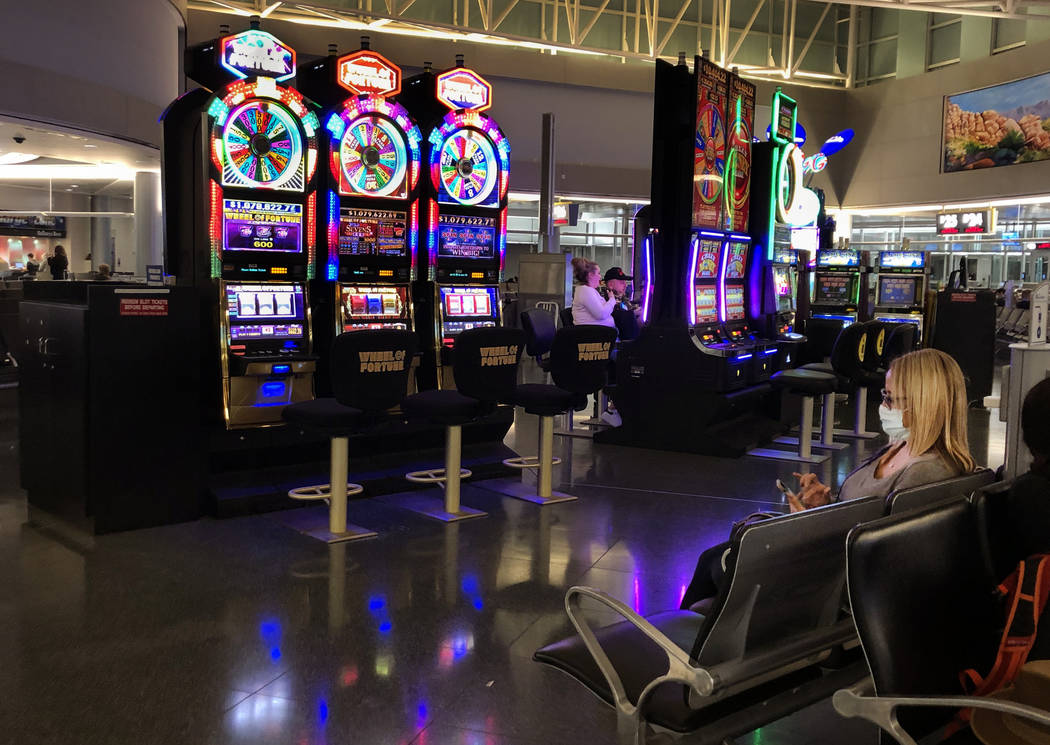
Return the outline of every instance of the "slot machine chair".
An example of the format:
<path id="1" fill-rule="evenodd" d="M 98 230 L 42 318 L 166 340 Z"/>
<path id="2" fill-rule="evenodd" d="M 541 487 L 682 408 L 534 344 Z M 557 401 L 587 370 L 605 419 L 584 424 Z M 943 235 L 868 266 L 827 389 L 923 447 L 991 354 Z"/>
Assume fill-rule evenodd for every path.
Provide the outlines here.
<path id="1" fill-rule="evenodd" d="M 830 458 L 829 454 L 814 455 L 811 450 L 816 444 L 813 439 L 813 420 L 814 400 L 815 396 L 834 396 L 838 385 L 837 377 L 831 373 L 802 368 L 797 368 L 775 372 L 768 382 L 775 389 L 802 397 L 801 416 L 798 438 L 775 437 L 774 442 L 781 444 L 797 444 L 798 450 L 794 452 L 768 448 L 758 448 L 747 451 L 747 455 L 769 459 L 795 461 L 816 464 L 824 463 Z"/>
<path id="2" fill-rule="evenodd" d="M 873 385 L 881 385 L 880 380 L 884 379 L 884 372 L 870 372 L 865 367 L 865 360 L 869 359 L 877 365 L 880 357 L 876 350 L 872 329 L 867 322 L 858 322 L 845 327 L 839 332 L 829 362 L 804 364 L 801 368 L 833 374 L 836 379 L 836 390 L 823 398 L 821 436 L 819 442 L 814 443 L 818 448 L 837 450 L 845 448 L 848 444 L 833 442 L 836 435 L 851 439 L 869 439 L 878 437 L 878 433 L 866 432 L 867 388 Z M 835 397 L 837 393 L 857 395 L 855 429 L 851 430 L 835 429 Z"/>
<path id="3" fill-rule="evenodd" d="M 894 325 L 887 338 L 884 355 L 887 367 L 892 360 L 915 349 L 916 333 L 917 329 L 915 325 L 910 323 L 900 323 Z"/>
<path id="4" fill-rule="evenodd" d="M 486 512 L 460 505 L 460 481 L 472 475 L 470 470 L 462 468 L 462 426 L 492 412 L 499 404 L 511 402 L 516 392 L 518 364 L 524 345 L 524 333 L 518 329 L 492 327 L 466 330 L 455 337 L 452 368 L 456 389 L 429 390 L 408 396 L 401 404 L 407 419 L 425 420 L 446 428 L 445 468 L 416 471 L 406 474 L 405 478 L 413 483 L 438 484 L 444 489 L 443 504 L 434 504 L 432 499 L 413 495 L 399 499 L 399 506 L 438 520 L 449 522 L 486 516 Z"/>
<path id="5" fill-rule="evenodd" d="M 573 314 L 571 305 L 568 307 L 564 308 L 559 311 L 559 317 L 562 327 L 566 328 L 574 326 Z"/>
<path id="6" fill-rule="evenodd" d="M 349 462 L 348 436 L 369 429 L 388 417 L 387 412 L 401 403 L 408 384 L 409 371 L 418 346 L 417 336 L 414 332 L 397 330 L 376 330 L 342 333 L 334 340 L 330 359 L 333 396 L 289 405 L 282 410 L 282 417 L 290 424 L 324 433 L 330 437 L 330 483 L 296 488 L 287 492 L 290 498 L 300 500 L 329 500 L 329 523 L 327 529 L 320 528 L 307 531 L 308 535 L 330 543 L 375 537 L 377 532 L 347 523 L 347 497 L 362 492 L 362 486 L 347 482 Z"/>
<path id="7" fill-rule="evenodd" d="M 549 373 L 549 355 L 557 329 L 555 318 L 552 314 L 535 306 L 535 308 L 521 312 L 520 319 L 525 335 L 526 353 L 535 360 L 540 369 Z"/>
<path id="8" fill-rule="evenodd" d="M 504 483 L 496 490 L 506 495 L 542 505 L 574 500 L 576 496 L 552 491 L 553 466 L 561 461 L 553 455 L 554 416 L 582 410 L 587 406 L 587 397 L 600 391 L 606 383 L 609 363 L 616 340 L 616 329 L 604 326 L 586 325 L 559 329 L 553 339 L 550 355 L 550 373 L 554 384 L 538 384 L 530 383 L 517 385 L 514 402 L 528 413 L 539 417 L 538 455 L 512 458 L 502 461 L 511 468 L 538 470 L 538 482 L 535 495 L 530 487 L 520 482 Z"/>

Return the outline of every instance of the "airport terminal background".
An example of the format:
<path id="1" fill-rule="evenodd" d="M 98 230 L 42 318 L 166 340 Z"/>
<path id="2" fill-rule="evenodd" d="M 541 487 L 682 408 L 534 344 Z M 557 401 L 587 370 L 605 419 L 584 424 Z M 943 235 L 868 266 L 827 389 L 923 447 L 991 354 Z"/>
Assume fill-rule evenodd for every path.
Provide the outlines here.
<path id="1" fill-rule="evenodd" d="M 291 505 L 288 490 L 329 478 L 329 435 L 283 440 L 278 427 L 224 425 L 187 437 L 198 417 L 221 420 L 221 403 L 181 388 L 199 367 L 233 390 L 235 347 L 213 348 L 230 323 L 208 314 L 252 290 L 244 267 L 173 269 L 170 225 L 210 215 L 205 191 L 175 195 L 165 173 L 193 172 L 164 139 L 164 121 L 200 121 L 186 50 L 255 23 L 297 51 L 299 68 L 367 46 L 401 66 L 405 83 L 457 66 L 456 54 L 491 85 L 487 119 L 510 144 L 508 187 L 477 220 L 506 211 L 502 281 L 474 279 L 466 294 L 488 294 L 494 324 L 516 327 L 528 293 L 516 283 L 547 253 L 557 294 L 563 257 L 582 257 L 633 274 L 635 297 L 645 307 L 654 258 L 645 239 L 654 207 L 655 65 L 701 54 L 753 86 L 755 143 L 776 135 L 776 91 L 796 103 L 806 156 L 835 141 L 818 168 L 807 167 L 804 186 L 821 192 L 828 229 L 796 236 L 818 273 L 817 250 L 850 249 L 871 269 L 858 304 L 877 302 L 880 253 L 905 250 L 924 256 L 926 296 L 909 301 L 928 332 L 937 294 L 951 287 L 998 302 L 987 345 L 995 352 L 987 387 L 966 414 L 972 453 L 988 469 L 1019 464 L 1017 420 L 1006 421 L 1008 388 L 1032 385 L 1031 371 L 1006 376 L 1012 344 L 1030 340 L 1036 289 L 1050 274 L 1050 81 L 1043 100 L 1016 101 L 1016 112 L 978 114 L 984 145 L 959 154 L 944 148 L 950 96 L 1050 73 L 1050 1 L 928 4 L 931 13 L 877 0 L 831 4 L 806 0 L 683 1 L 431 0 L 108 0 L 5 4 L 0 93 L 0 743 L 386 743 L 408 745 L 618 742 L 616 714 L 575 680 L 532 659 L 538 649 L 576 633 L 565 611 L 565 592 L 575 584 L 602 589 L 642 616 L 679 608 L 701 550 L 726 539 L 733 524 L 754 512 L 788 510 L 774 483 L 802 468 L 834 487 L 886 441 L 840 437 L 822 462 L 811 464 L 618 444 L 614 430 L 592 424 L 606 399 L 592 394 L 585 408 L 555 421 L 553 491 L 576 500 L 540 505 L 507 496 L 507 479 L 538 491 L 537 476 L 507 469 L 502 459 L 542 451 L 546 425 L 520 407 L 502 407 L 464 426 L 462 502 L 486 517 L 442 523 L 401 508 L 414 498 L 404 472 L 446 463 L 444 426 L 419 426 L 368 442 L 351 436 L 349 480 L 365 483 L 365 494 L 349 501 L 349 519 L 379 533 L 371 540 L 325 544 L 300 531 L 304 522 L 328 521 L 325 504 Z M 160 493 L 209 479 L 209 508 L 152 528 L 121 518 L 119 499 L 106 507 L 109 523 L 69 520 L 67 495 L 34 499 L 29 484 L 104 486 L 152 476 Z M 452 341 L 447 255 L 423 257 L 410 293 L 442 307 L 418 306 L 408 324 L 429 312 L 436 339 L 411 370 L 421 389 L 450 385 Z M 875 726 L 836 714 L 827 696 L 729 741 L 741 743 L 879 742 Z M 117 335 L 121 292 L 170 291 L 172 319 L 163 339 L 208 338 L 197 350 Z M 335 259 L 290 300 L 319 337 L 342 330 L 325 279 L 356 288 Z M 53 305 L 96 317 L 74 351 L 45 337 L 69 333 Z M 134 440 L 153 440 L 179 455 L 148 464 L 125 455 Z M 308 397 L 329 395 L 327 350 L 304 379 Z M 838 430 L 855 427 L 858 395 L 831 396 Z M 53 280 L 47 263 L 27 277 L 28 259 L 54 256 L 59 245 L 69 254 L 65 277 Z M 549 383 L 548 373 L 526 352 L 519 365 L 519 383 Z M 441 201 L 426 166 L 405 200 Z M 799 422 L 799 397 L 785 394 L 775 417 L 785 430 Z M 944 216 L 985 215 L 980 232 L 945 230 Z M 442 120 L 406 90 L 400 101 L 420 124 Z M 37 320 L 53 325 L 31 352 L 19 348 Z M 867 400 L 867 429 L 877 429 L 878 385 Z M 29 357 L 51 367 L 44 380 L 18 365 Z M 597 605 L 587 613 L 597 626 L 620 619 Z M 200 253 L 207 227 L 198 230 L 180 250 Z M 546 152 L 542 116 L 553 113 L 553 148 Z M 564 209 L 548 227 L 541 211 L 549 200 Z M 200 309 L 189 291 L 216 294 Z M 1025 148 L 1040 154 L 1001 168 Z M 102 264 L 113 270 L 113 282 L 97 282 Z M 220 298 L 214 283 L 241 284 Z M 757 283 L 737 286 L 751 301 Z M 324 119 L 317 138 L 336 133 Z"/>

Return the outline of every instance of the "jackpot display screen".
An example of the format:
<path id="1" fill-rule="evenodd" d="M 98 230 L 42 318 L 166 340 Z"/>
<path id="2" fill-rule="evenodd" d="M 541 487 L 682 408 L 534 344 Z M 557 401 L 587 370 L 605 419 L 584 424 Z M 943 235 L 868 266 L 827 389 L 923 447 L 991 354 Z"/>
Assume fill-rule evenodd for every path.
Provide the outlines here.
<path id="1" fill-rule="evenodd" d="M 408 300 L 408 288 L 404 286 L 383 286 L 341 285 L 340 290 L 340 309 L 344 330 L 358 330 L 370 328 L 394 328 L 407 329 L 410 319 L 410 306 Z"/>
<path id="2" fill-rule="evenodd" d="M 838 249 L 832 249 L 817 252 L 816 262 L 818 267 L 857 267 L 860 263 L 860 259 L 859 252 L 851 249 L 840 250 Z"/>
<path id="3" fill-rule="evenodd" d="M 223 199 L 224 247 L 226 251 L 257 251 L 283 253 L 301 253 L 302 247 L 303 205 L 249 200 Z"/>
<path id="4" fill-rule="evenodd" d="M 818 304 L 837 305 L 847 305 L 853 301 L 853 277 L 848 274 L 817 274 L 815 280 L 814 302 Z"/>
<path id="5" fill-rule="evenodd" d="M 796 265 L 798 261 L 798 254 L 796 250 L 790 249 L 779 248 L 775 249 L 773 262 L 776 264 Z"/>
<path id="6" fill-rule="evenodd" d="M 696 324 L 707 324 L 717 322 L 718 318 L 717 305 L 717 288 L 714 286 L 697 286 L 695 290 Z"/>
<path id="7" fill-rule="evenodd" d="M 878 294 L 878 305 L 908 306 L 916 304 L 917 287 L 919 282 L 917 278 L 911 277 L 900 277 L 890 276 L 879 277 Z"/>
<path id="8" fill-rule="evenodd" d="M 343 208 L 340 215 L 338 247 L 338 254 L 351 256 L 364 255 L 394 257 L 405 257 L 407 253 L 407 213 L 403 211 Z"/>
<path id="9" fill-rule="evenodd" d="M 441 215 L 439 219 L 438 252 L 439 259 L 494 259 L 496 255 L 496 238 L 497 226 L 495 217 L 483 216 Z"/>
<path id="10" fill-rule="evenodd" d="M 303 287 L 299 284 L 253 284 L 227 283 L 226 288 L 226 309 L 230 340 L 248 340 L 297 339 L 304 337 L 305 319 L 305 308 Z"/>
<path id="11" fill-rule="evenodd" d="M 747 261 L 749 245 L 744 242 L 729 242 L 726 256 L 725 279 L 744 279 L 747 267 Z"/>
<path id="12" fill-rule="evenodd" d="M 717 279 L 721 257 L 722 246 L 720 241 L 704 239 L 699 241 L 695 277 L 698 279 Z"/>
<path id="13" fill-rule="evenodd" d="M 879 268 L 922 269 L 925 267 L 925 252 L 921 251 L 883 251 L 879 253 Z"/>
<path id="14" fill-rule="evenodd" d="M 744 305 L 744 288 L 740 285 L 730 285 L 725 287 L 725 299 L 726 321 L 742 320 L 746 318 L 746 313 Z"/>

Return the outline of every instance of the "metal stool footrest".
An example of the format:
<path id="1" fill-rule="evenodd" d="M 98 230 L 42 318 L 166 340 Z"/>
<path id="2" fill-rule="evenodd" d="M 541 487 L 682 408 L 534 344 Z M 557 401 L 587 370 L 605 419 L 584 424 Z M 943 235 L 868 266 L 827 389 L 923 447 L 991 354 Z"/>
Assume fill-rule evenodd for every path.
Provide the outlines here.
<path id="1" fill-rule="evenodd" d="M 419 483 L 437 483 L 443 485 L 447 480 L 446 469 L 442 468 L 431 469 L 412 472 L 405 474 L 405 479 L 412 482 Z M 460 478 L 468 478 L 472 476 L 472 472 L 468 469 L 460 468 Z"/>
<path id="2" fill-rule="evenodd" d="M 288 491 L 288 496 L 293 499 L 302 500 L 328 500 L 331 496 L 331 484 L 322 484 L 300 487 Z M 359 484 L 347 482 L 347 488 L 346 495 L 350 496 L 358 494 L 363 491 L 363 487 Z"/>
<path id="3" fill-rule="evenodd" d="M 538 456 L 520 456 L 506 459 L 501 462 L 510 468 L 525 469 L 532 469 L 539 468 L 541 464 Z M 551 461 L 551 466 L 560 464 L 563 460 L 559 457 L 553 457 Z"/>

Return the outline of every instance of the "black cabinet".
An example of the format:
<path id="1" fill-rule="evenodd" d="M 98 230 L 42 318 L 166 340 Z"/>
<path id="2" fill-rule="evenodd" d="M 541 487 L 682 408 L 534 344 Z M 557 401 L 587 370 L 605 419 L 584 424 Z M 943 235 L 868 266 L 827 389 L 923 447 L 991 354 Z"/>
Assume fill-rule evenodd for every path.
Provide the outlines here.
<path id="1" fill-rule="evenodd" d="M 195 519 L 201 515 L 198 308 L 194 290 L 91 283 L 43 283 L 29 291 L 20 307 L 18 355 L 21 367 L 19 385 L 21 480 L 30 504 L 101 533 Z"/>

